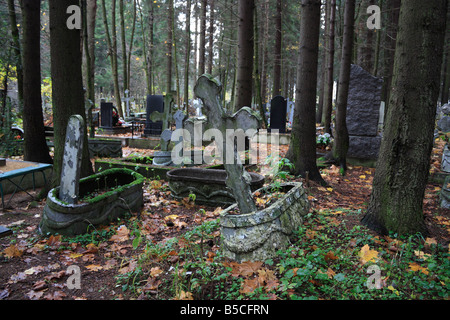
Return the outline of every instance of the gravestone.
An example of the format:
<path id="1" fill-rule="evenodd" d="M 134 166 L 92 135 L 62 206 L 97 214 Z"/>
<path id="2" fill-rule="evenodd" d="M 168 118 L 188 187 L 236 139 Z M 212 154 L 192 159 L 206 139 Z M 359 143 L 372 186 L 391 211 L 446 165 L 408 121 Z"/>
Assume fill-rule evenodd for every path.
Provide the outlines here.
<path id="1" fill-rule="evenodd" d="M 347 112 L 347 125 L 349 136 L 349 143 L 348 158 L 363 160 L 377 160 L 379 151 L 381 143 L 381 136 L 378 131 L 379 129 L 379 124 L 381 100 L 382 79 L 375 77 L 357 65 L 352 65 L 351 70 L 348 99 Z"/>
<path id="2" fill-rule="evenodd" d="M 444 149 L 442 158 L 441 167 L 441 171 L 448 173 L 450 173 L 450 152 L 449 147 L 447 144 Z"/>
<path id="3" fill-rule="evenodd" d="M 256 113 L 248 107 L 241 108 L 239 111 L 232 115 L 228 115 L 223 108 L 219 98 L 222 88 L 220 82 L 207 75 L 203 75 L 199 79 L 195 87 L 194 92 L 203 102 L 203 112 L 207 117 L 209 126 L 221 131 L 223 143 L 217 143 L 217 148 L 223 159 L 223 163 L 227 174 L 226 184 L 233 192 L 242 214 L 254 212 L 257 210 L 253 198 L 250 185 L 251 181 L 251 177 L 242 164 L 235 150 L 235 140 L 230 138 L 236 130 L 242 130 L 246 132 L 253 130 L 255 135 L 260 125 L 260 121 Z"/>
<path id="4" fill-rule="evenodd" d="M 75 115 L 70 117 L 67 125 L 65 142 L 63 159 L 61 173 L 61 178 L 59 195 L 59 199 L 64 202 L 70 204 L 75 204 L 78 202 L 80 174 L 81 170 L 81 163 L 84 138 L 84 119 L 79 115 Z"/>
<path id="5" fill-rule="evenodd" d="M 162 134 L 163 128 L 163 121 L 157 121 L 155 122 L 151 120 L 151 115 L 155 112 L 164 113 L 164 96 L 160 95 L 149 95 L 147 98 L 147 105 L 146 110 L 147 114 L 146 119 L 146 123 L 144 131 L 144 136 L 158 136 Z"/>
<path id="6" fill-rule="evenodd" d="M 444 116 L 443 118 L 438 121 L 438 129 L 443 132 L 446 133 L 450 132 L 450 116 Z"/>
<path id="7" fill-rule="evenodd" d="M 287 101 L 284 97 L 280 96 L 277 96 L 272 99 L 271 103 L 270 116 L 270 130 L 278 129 L 280 134 L 281 133 L 286 133 L 286 128 L 287 106 Z"/>
<path id="8" fill-rule="evenodd" d="M 112 103 L 102 102 L 101 103 L 100 111 L 101 115 L 101 123 L 100 127 L 102 128 L 109 129 L 113 128 L 113 107 L 114 107 Z"/>
<path id="9" fill-rule="evenodd" d="M 1 238 L 11 235 L 13 233 L 12 230 L 9 229 L 2 226 L 0 226 L 0 238 Z"/>

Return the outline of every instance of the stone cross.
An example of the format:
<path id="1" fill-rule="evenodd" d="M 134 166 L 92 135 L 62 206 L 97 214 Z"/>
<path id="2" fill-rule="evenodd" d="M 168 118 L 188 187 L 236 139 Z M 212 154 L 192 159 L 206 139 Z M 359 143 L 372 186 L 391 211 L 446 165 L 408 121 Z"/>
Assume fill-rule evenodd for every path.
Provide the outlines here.
<path id="1" fill-rule="evenodd" d="M 131 98 L 129 96 L 129 91 L 127 88 L 125 91 L 125 98 L 124 96 L 123 100 L 126 104 L 126 116 L 129 117 L 130 115 L 130 100 Z"/>
<path id="2" fill-rule="evenodd" d="M 59 198 L 60 200 L 69 204 L 75 204 L 78 202 L 80 174 L 84 137 L 84 121 L 81 115 L 75 115 L 70 117 L 67 125 L 63 159 L 62 165 Z"/>
<path id="3" fill-rule="evenodd" d="M 219 130 L 222 134 L 222 144 L 217 142 L 219 152 L 223 157 L 223 161 L 227 176 L 226 184 L 233 192 L 238 205 L 242 214 L 250 213 L 256 211 L 257 209 L 253 199 L 250 186 L 251 178 L 249 174 L 241 163 L 234 145 L 234 139 L 228 139 L 231 131 L 235 131 L 240 129 L 244 131 L 254 130 L 254 135 L 259 127 L 260 121 L 256 113 L 247 107 L 241 109 L 233 115 L 228 115 L 223 108 L 219 97 L 222 87 L 219 81 L 213 79 L 208 75 L 202 75 L 199 79 L 195 87 L 194 92 L 203 102 L 203 112 L 207 117 L 209 126 Z M 231 163 L 229 161 L 231 155 L 236 160 Z"/>

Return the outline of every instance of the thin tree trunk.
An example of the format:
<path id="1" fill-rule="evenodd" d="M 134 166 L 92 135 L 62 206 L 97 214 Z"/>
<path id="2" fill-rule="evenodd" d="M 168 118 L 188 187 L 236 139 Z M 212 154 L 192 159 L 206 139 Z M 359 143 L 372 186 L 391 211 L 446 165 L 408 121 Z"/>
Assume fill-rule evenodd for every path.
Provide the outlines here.
<path id="1" fill-rule="evenodd" d="M 190 68 L 191 46 L 191 30 L 190 32 L 191 24 L 191 18 L 190 20 L 191 12 L 191 0 L 187 0 L 186 11 L 186 29 L 185 58 L 185 62 L 184 85 L 184 89 L 185 111 L 187 115 L 188 113 L 189 97 L 189 74 Z"/>
<path id="2" fill-rule="evenodd" d="M 347 154 L 349 146 L 349 136 L 346 122 L 348 94 L 349 90 L 350 77 L 351 61 L 353 49 L 353 45 L 355 5 L 355 0 L 346 0 L 345 4 L 344 33 L 341 62 L 339 81 L 339 92 L 337 97 L 336 110 L 336 125 L 335 140 L 333 146 L 333 156 L 339 164 L 344 173 L 347 169 L 346 162 Z"/>
<path id="3" fill-rule="evenodd" d="M 300 50 L 297 71 L 296 102 L 294 116 L 294 120 L 289 148 L 286 156 L 295 166 L 293 173 L 296 175 L 308 176 L 311 180 L 316 181 L 322 184 L 326 184 L 321 176 L 316 163 L 316 133 L 315 118 L 318 63 L 319 54 L 318 49 L 320 30 L 321 0 L 302 0 L 301 9 Z"/>
<path id="4" fill-rule="evenodd" d="M 430 159 L 433 143 L 433 132 L 435 127 L 436 105 L 439 93 L 440 70 L 442 63 L 443 42 L 446 25 L 447 0 L 426 1 L 418 0 L 402 1 L 396 50 L 392 90 L 379 157 L 373 183 L 373 188 L 368 210 L 362 222 L 371 228 L 384 234 L 391 232 L 401 235 L 410 235 L 418 232 L 427 234 L 423 211 L 423 200 L 429 175 Z"/>
<path id="5" fill-rule="evenodd" d="M 42 109 L 41 91 L 40 30 L 40 11 L 41 1 L 31 0 L 22 0 L 22 6 L 23 28 L 23 39 L 24 43 L 23 52 L 23 90 L 24 94 L 23 101 L 23 112 L 24 138 L 25 142 L 24 151 L 24 160 L 45 163 L 52 163 L 52 159 L 49 154 L 49 149 L 46 143 L 44 124 Z"/>
<path id="6" fill-rule="evenodd" d="M 127 62 L 128 66 L 127 67 L 127 88 L 130 89 L 131 87 L 131 59 L 134 43 L 135 32 L 136 28 L 137 12 L 137 1 L 133 0 L 133 15 L 132 32 L 129 46 Z"/>
<path id="7" fill-rule="evenodd" d="M 238 33 L 238 63 L 236 85 L 236 96 L 235 109 L 236 111 L 243 107 L 251 107 L 252 102 L 253 70 L 253 56 L 254 52 L 253 47 L 253 22 L 254 0 L 248 0 L 246 1 L 240 1 L 238 11 L 239 18 Z"/>
<path id="8" fill-rule="evenodd" d="M 97 11 L 97 0 L 87 0 L 87 33 L 88 37 L 87 42 L 88 52 L 90 60 L 90 73 L 89 71 L 90 80 L 88 81 L 87 96 L 95 106 L 95 63 L 96 59 L 95 54 L 95 31 Z"/>
<path id="9" fill-rule="evenodd" d="M 214 33 L 215 29 L 214 24 L 216 23 L 214 19 L 214 7 L 215 3 L 214 0 L 209 0 L 210 5 L 210 9 L 209 30 L 209 45 L 208 50 L 209 48 L 208 55 L 208 69 L 207 73 L 212 74 L 213 70 L 214 50 Z"/>
<path id="10" fill-rule="evenodd" d="M 167 32 L 168 30 L 166 49 L 166 57 L 167 61 L 166 68 L 166 74 L 167 78 L 166 87 L 166 92 L 169 93 L 172 91 L 172 82 L 173 60 L 172 54 L 173 50 L 173 16 L 174 18 L 173 12 L 174 8 L 173 7 L 173 0 L 169 0 L 168 3 L 168 19 Z"/>
<path id="11" fill-rule="evenodd" d="M 207 4 L 207 0 L 202 0 L 201 5 L 200 27 L 200 37 L 199 58 L 199 68 L 198 75 L 199 77 L 204 74 L 206 69 L 205 70 L 206 37 L 206 20 Z"/>
<path id="12" fill-rule="evenodd" d="M 255 89 L 256 103 L 258 106 L 261 118 L 263 119 L 263 126 L 264 130 L 268 126 L 263 105 L 261 90 L 261 83 L 259 69 L 259 54 L 258 45 L 259 39 L 258 32 L 258 14 L 256 8 L 254 11 L 254 38 L 255 36 L 254 43 L 254 69 Z"/>
<path id="13" fill-rule="evenodd" d="M 275 46 L 274 61 L 273 84 L 273 88 L 272 95 L 275 96 L 281 95 L 281 63 L 282 55 L 281 57 L 282 41 L 282 0 L 277 0 L 276 21 L 275 25 L 276 29 L 275 36 Z"/>
<path id="14" fill-rule="evenodd" d="M 123 92 L 128 89 L 128 75 L 127 66 L 128 68 L 127 57 L 126 36 L 125 31 L 124 4 L 124 0 L 119 0 L 119 5 L 120 27 L 121 38 L 122 54 L 122 66 L 123 88 Z"/>
<path id="15" fill-rule="evenodd" d="M 111 34 L 109 28 L 106 9 L 105 0 L 102 0 L 103 17 L 108 47 L 109 52 L 108 53 L 110 57 L 112 70 L 113 79 L 114 87 L 114 91 L 116 106 L 118 110 L 121 117 L 123 117 L 123 112 L 121 102 L 121 94 L 119 85 L 118 72 L 117 46 L 116 25 L 116 0 L 112 0 L 112 21 Z"/>
<path id="16" fill-rule="evenodd" d="M 14 47 L 15 59 L 16 72 L 17 76 L 18 96 L 20 107 L 21 110 L 23 107 L 23 100 L 24 96 L 23 89 L 23 73 L 22 60 L 20 40 L 19 31 L 17 25 L 17 19 L 15 9 L 15 5 L 14 0 L 8 0 L 8 5 L 10 24 L 11 29 L 12 41 Z"/>
<path id="17" fill-rule="evenodd" d="M 324 45 L 322 49 L 321 57 L 322 57 L 321 74 L 319 94 L 319 101 L 318 106 L 316 112 L 316 123 L 322 123 L 323 114 L 324 110 L 325 88 L 326 82 L 327 68 L 328 50 L 330 21 L 329 17 L 330 15 L 330 3 L 326 0 L 325 10 L 324 23 L 325 27 L 324 38 Z M 326 129 L 325 132 L 329 132 Z"/>
<path id="18" fill-rule="evenodd" d="M 325 127 L 324 131 L 331 134 L 331 118 L 333 107 L 333 100 L 334 78 L 334 66 L 335 44 L 335 29 L 336 7 L 336 0 L 331 0 L 330 11 L 330 16 L 328 42 L 329 48 L 327 62 L 327 69 L 325 81 L 324 94 L 324 105 L 323 120 L 322 122 Z"/>
<path id="19" fill-rule="evenodd" d="M 149 42 L 147 59 L 148 75 L 148 83 L 149 89 L 148 94 L 153 94 L 153 62 L 154 40 L 154 10 L 153 1 L 151 0 L 147 0 L 146 2 L 148 13 L 148 24 L 149 30 L 148 32 Z"/>

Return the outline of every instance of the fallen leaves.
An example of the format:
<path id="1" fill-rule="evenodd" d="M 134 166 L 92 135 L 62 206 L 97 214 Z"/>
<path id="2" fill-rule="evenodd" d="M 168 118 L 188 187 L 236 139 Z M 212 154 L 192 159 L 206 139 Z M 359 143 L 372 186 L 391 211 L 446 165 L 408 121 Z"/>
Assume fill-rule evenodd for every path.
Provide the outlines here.
<path id="1" fill-rule="evenodd" d="M 359 253 L 360 262 L 364 265 L 370 262 L 375 262 L 375 261 L 378 256 L 378 252 L 375 250 L 371 250 L 369 246 L 370 245 L 367 245 L 363 246 Z"/>

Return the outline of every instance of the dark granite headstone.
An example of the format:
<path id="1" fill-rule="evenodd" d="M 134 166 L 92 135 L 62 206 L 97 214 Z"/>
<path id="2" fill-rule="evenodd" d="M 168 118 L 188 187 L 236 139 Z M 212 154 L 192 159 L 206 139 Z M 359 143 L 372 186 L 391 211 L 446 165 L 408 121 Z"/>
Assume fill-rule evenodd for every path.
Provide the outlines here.
<path id="1" fill-rule="evenodd" d="M 109 129 L 113 127 L 113 104 L 111 103 L 102 102 L 101 105 L 101 111 L 100 109 L 101 115 L 101 128 L 105 128 Z"/>
<path id="2" fill-rule="evenodd" d="M 351 65 L 351 72 L 348 98 L 347 113 L 347 126 L 349 134 L 349 143 L 348 158 L 367 160 L 377 160 L 379 151 L 381 143 L 381 136 L 378 132 L 380 115 L 381 99 L 382 79 L 375 77 L 357 65 Z"/>
<path id="3" fill-rule="evenodd" d="M 163 122 L 161 121 L 153 122 L 150 118 L 151 114 L 156 111 L 156 112 L 163 113 L 164 109 L 164 96 L 160 95 L 148 95 L 147 99 L 147 103 L 146 114 L 147 112 L 146 124 L 144 132 L 144 136 L 160 136 L 162 133 Z"/>
<path id="4" fill-rule="evenodd" d="M 277 96 L 272 99 L 271 103 L 270 118 L 270 130 L 278 129 L 280 134 L 281 133 L 286 133 L 286 127 L 287 105 L 287 101 L 284 97 L 280 96 Z"/>
<path id="5" fill-rule="evenodd" d="M 348 98 L 347 111 L 347 127 L 350 136 L 376 136 L 378 133 L 378 125 L 380 113 L 381 97 L 381 92 L 383 81 L 379 78 L 375 77 L 357 65 L 351 65 L 351 75 Z"/>

